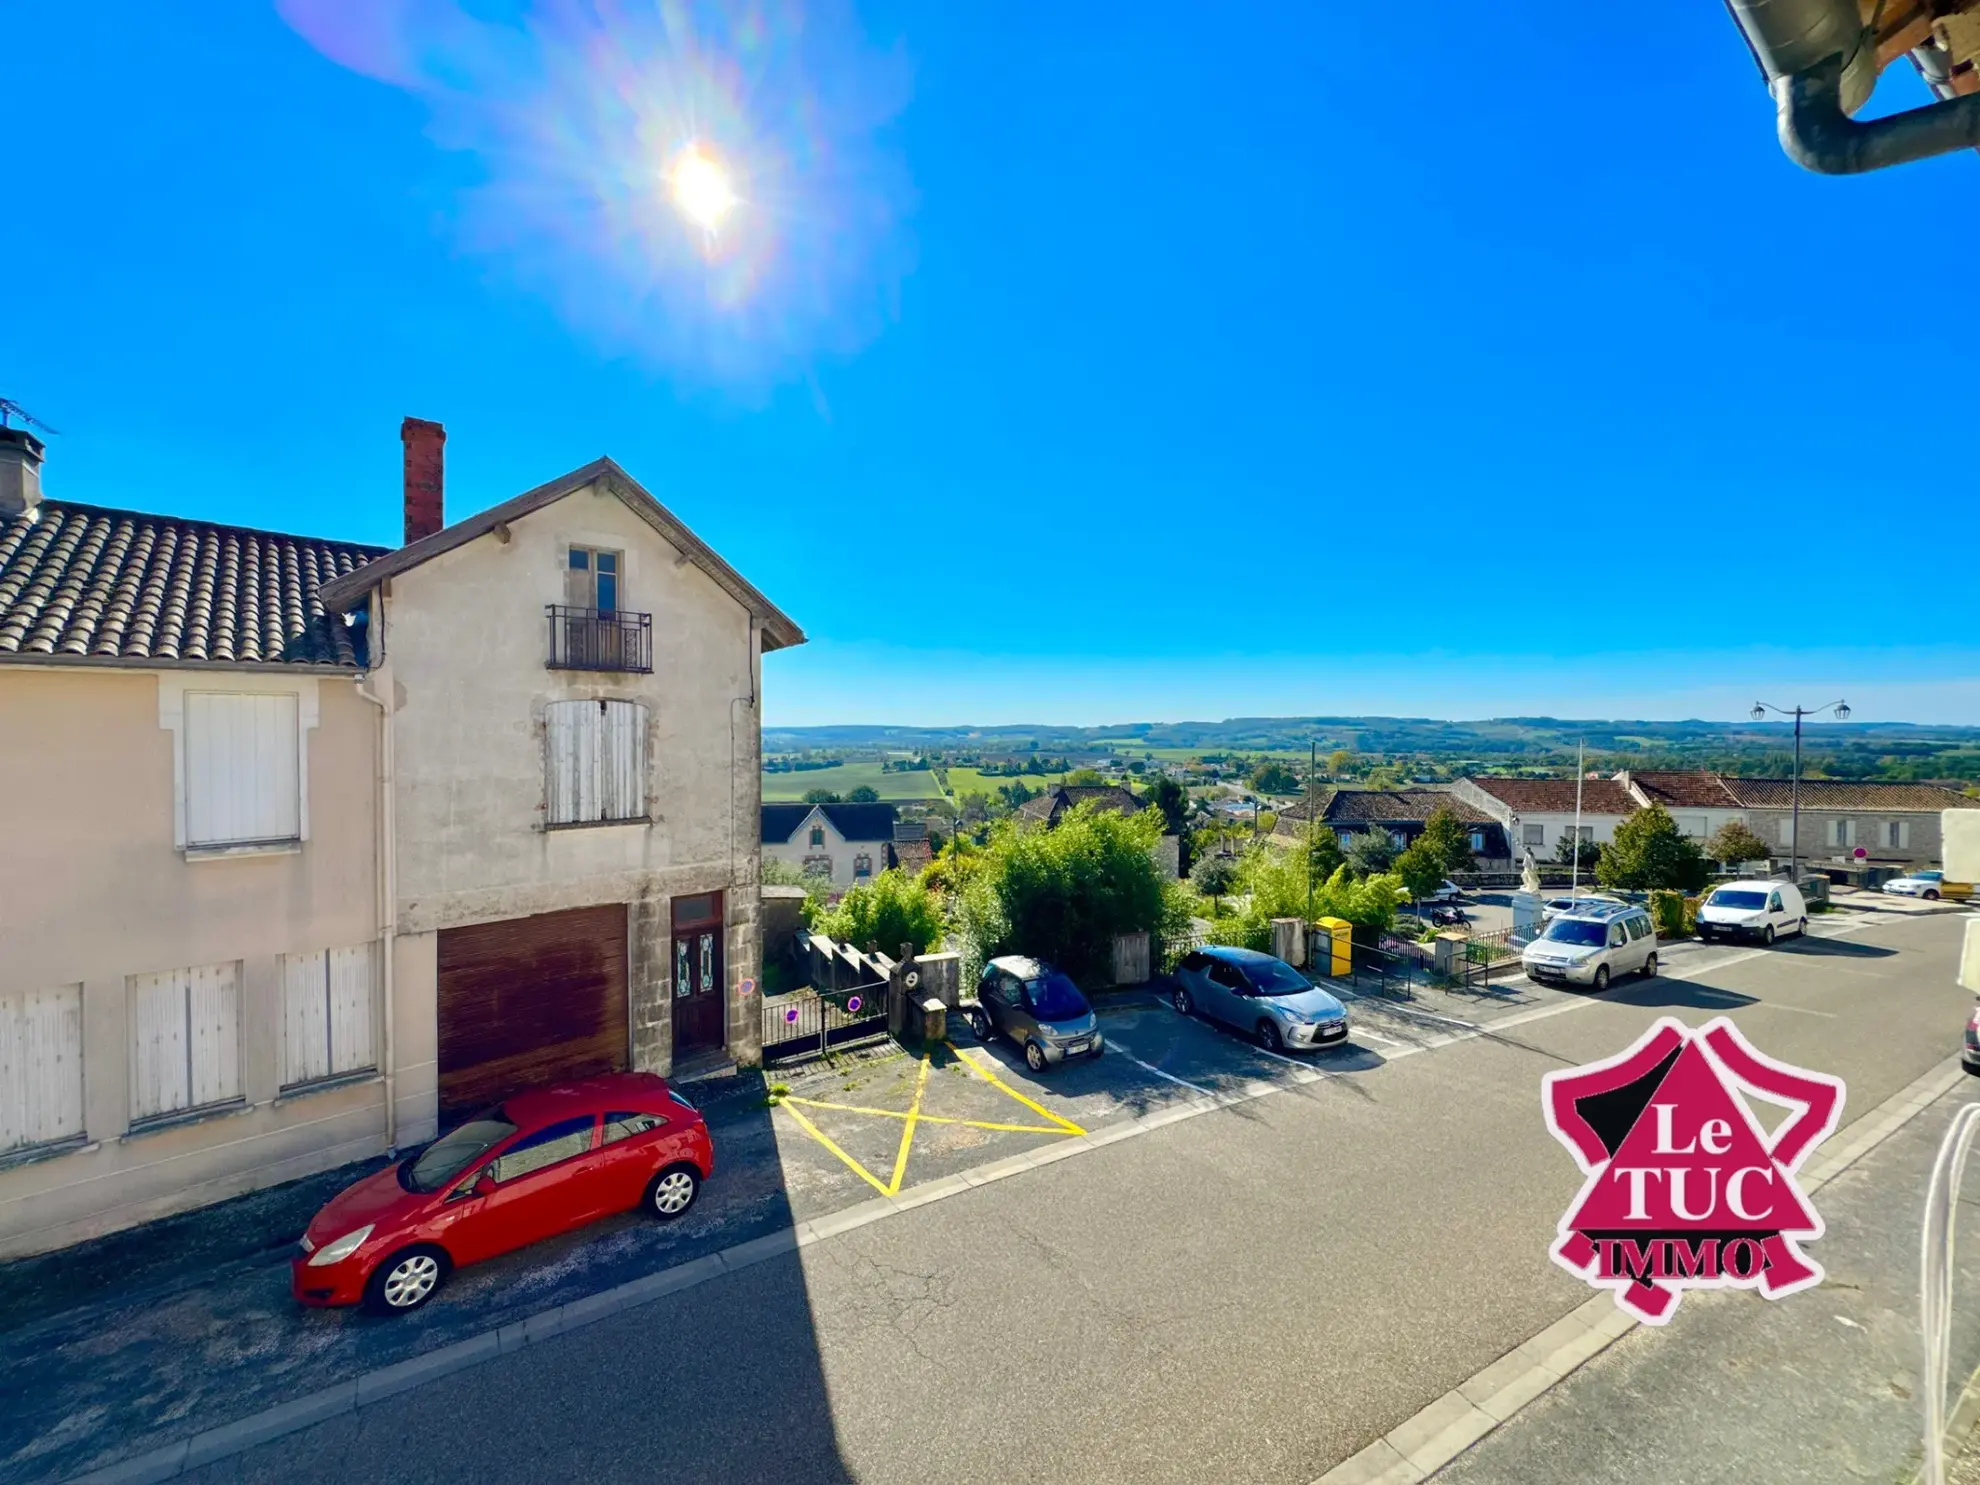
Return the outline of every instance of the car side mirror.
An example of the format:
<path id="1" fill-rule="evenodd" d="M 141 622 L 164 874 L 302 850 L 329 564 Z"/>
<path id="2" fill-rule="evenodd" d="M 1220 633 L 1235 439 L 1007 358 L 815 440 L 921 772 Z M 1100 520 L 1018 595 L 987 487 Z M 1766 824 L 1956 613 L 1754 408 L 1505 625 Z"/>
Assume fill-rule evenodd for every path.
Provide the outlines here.
<path id="1" fill-rule="evenodd" d="M 496 1183 L 490 1171 L 485 1167 L 474 1180 L 456 1187 L 447 1200 L 452 1201 L 459 1201 L 471 1198 L 489 1196 L 496 1188 Z"/>

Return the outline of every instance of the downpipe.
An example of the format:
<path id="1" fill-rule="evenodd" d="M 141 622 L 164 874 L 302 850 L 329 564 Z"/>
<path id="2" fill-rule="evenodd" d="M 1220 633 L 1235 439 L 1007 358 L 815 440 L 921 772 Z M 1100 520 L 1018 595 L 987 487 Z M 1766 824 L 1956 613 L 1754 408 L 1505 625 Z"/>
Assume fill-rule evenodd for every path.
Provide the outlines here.
<path id="1" fill-rule="evenodd" d="M 1776 77 L 1769 85 L 1777 104 L 1779 137 L 1785 153 L 1804 168 L 1819 174 L 1846 175 L 1882 169 L 1968 148 L 1980 148 L 1980 94 L 1969 94 L 1865 122 L 1852 119 L 1842 105 L 1843 58 L 1836 54 L 1800 72 Z"/>
<path id="2" fill-rule="evenodd" d="M 394 758 L 393 714 L 390 700 L 365 688 L 378 674 L 374 669 L 356 679 L 356 694 L 379 708 L 380 731 L 378 784 L 380 798 L 376 821 L 378 835 L 379 927 L 382 967 L 383 1013 L 382 1050 L 386 1145 L 388 1155 L 397 1154 L 396 1131 L 395 970 L 396 924 Z M 379 626 L 375 626 L 370 642 L 377 644 Z"/>

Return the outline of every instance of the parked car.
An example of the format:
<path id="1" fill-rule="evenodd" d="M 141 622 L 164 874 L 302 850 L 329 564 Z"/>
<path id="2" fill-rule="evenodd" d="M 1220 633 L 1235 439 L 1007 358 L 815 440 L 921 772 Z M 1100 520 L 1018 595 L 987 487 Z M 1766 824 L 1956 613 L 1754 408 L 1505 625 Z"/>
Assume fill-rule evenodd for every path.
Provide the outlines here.
<path id="1" fill-rule="evenodd" d="M 1633 904 L 1584 898 L 1574 907 L 1561 911 L 1522 952 L 1522 965 L 1527 977 L 1538 982 L 1589 985 L 1598 992 L 1606 990 L 1614 977 L 1634 972 L 1653 978 L 1658 970 L 1658 940 L 1649 914 Z"/>
<path id="2" fill-rule="evenodd" d="M 713 1146 L 701 1114 L 658 1075 L 625 1072 L 528 1092 L 477 1114 L 417 1155 L 353 1184 L 325 1205 L 309 1223 L 291 1267 L 294 1298 L 310 1307 L 363 1303 L 382 1313 L 404 1313 L 426 1304 L 452 1270 L 579 1227 L 612 1213 L 642 1208 L 667 1221 L 687 1211 L 713 1169 Z"/>
<path id="3" fill-rule="evenodd" d="M 1729 883 L 1715 888 L 1700 904 L 1696 914 L 1696 930 L 1701 941 L 1710 942 L 1718 938 L 1748 939 L 1771 945 L 1780 935 L 1805 933 L 1807 924 L 1807 907 L 1798 888 L 1789 881 L 1748 880 Z"/>
<path id="4" fill-rule="evenodd" d="M 1072 1057 L 1099 1057 L 1105 1045 L 1093 1009 L 1072 979 L 1046 962 L 1022 956 L 1002 956 L 986 964 L 974 1004 L 966 1011 L 971 1029 L 980 1041 L 1001 1034 L 1019 1046 L 1033 1072 L 1041 1072 Z"/>
<path id="5" fill-rule="evenodd" d="M 1980 1003 L 1976 1003 L 1975 1009 L 1968 1019 L 1964 1030 L 1964 1044 L 1961 1055 L 1962 1065 L 1967 1073 L 1980 1077 Z"/>
<path id="6" fill-rule="evenodd" d="M 1258 951 L 1222 946 L 1207 946 L 1184 955 L 1176 967 L 1172 1004 L 1183 1016 L 1196 1012 L 1255 1036 L 1267 1051 L 1306 1050 L 1345 1042 L 1349 1034 L 1347 1009 L 1334 995 L 1314 985 L 1286 962 Z"/>
<path id="7" fill-rule="evenodd" d="M 1585 893 L 1577 895 L 1562 895 L 1544 900 L 1542 906 L 1542 922 L 1550 921 L 1563 913 L 1571 912 L 1585 905 L 1611 903 L 1620 903 L 1622 899 L 1599 893 Z"/>
<path id="8" fill-rule="evenodd" d="M 1438 887 L 1421 900 L 1432 903 L 1453 903 L 1463 901 L 1464 891 L 1451 881 L 1447 879 L 1440 883 Z"/>
<path id="9" fill-rule="evenodd" d="M 1908 875 L 1891 879 L 1883 883 L 1881 890 L 1887 893 L 1916 897 L 1936 901 L 1942 896 L 1943 872 L 1936 870 L 1921 870 Z"/>

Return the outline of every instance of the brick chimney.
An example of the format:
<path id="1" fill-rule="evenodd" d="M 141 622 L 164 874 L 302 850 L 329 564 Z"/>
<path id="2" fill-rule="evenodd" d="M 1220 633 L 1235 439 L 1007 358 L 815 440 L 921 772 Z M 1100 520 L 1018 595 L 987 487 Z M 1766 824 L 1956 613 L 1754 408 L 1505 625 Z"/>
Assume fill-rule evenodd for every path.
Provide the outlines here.
<path id="1" fill-rule="evenodd" d="M 409 544 L 439 531 L 444 527 L 444 454 L 445 430 L 441 423 L 407 416 L 402 420 L 404 525 L 404 541 Z"/>
<path id="2" fill-rule="evenodd" d="M 41 440 L 22 428 L 0 427 L 0 518 L 18 516 L 34 509 L 41 500 L 40 471 L 45 447 Z"/>

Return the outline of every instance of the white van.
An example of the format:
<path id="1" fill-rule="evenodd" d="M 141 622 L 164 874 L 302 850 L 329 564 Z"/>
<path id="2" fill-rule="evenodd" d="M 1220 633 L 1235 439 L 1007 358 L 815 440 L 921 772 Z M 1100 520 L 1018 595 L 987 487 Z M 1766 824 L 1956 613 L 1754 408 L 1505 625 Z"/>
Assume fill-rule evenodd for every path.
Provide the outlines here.
<path id="1" fill-rule="evenodd" d="M 1698 937 L 1707 943 L 1719 938 L 1755 940 L 1770 945 L 1778 937 L 1807 931 L 1807 907 L 1797 885 L 1781 880 L 1745 880 L 1724 884 L 1714 889 L 1701 903 L 1695 918 Z"/>

